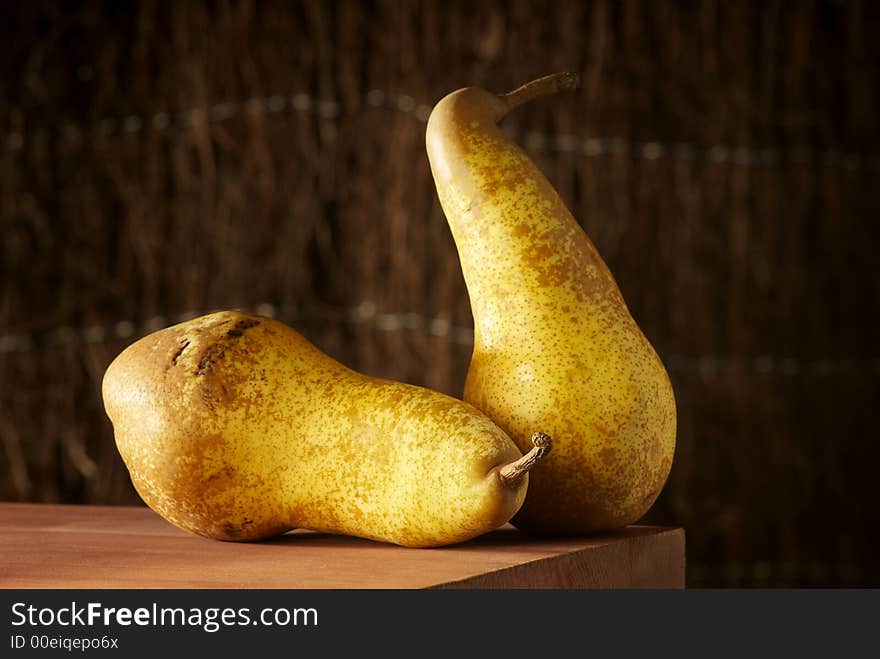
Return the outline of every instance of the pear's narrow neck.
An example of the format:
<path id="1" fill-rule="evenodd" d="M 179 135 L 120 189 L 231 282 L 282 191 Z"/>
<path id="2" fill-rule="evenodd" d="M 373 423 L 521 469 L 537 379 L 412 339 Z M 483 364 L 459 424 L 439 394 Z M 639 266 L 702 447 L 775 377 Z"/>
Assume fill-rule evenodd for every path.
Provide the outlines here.
<path id="1" fill-rule="evenodd" d="M 457 248 L 473 311 L 478 340 L 490 341 L 510 331 L 517 332 L 517 317 L 529 324 L 536 314 L 536 299 L 547 299 L 537 291 L 554 289 L 552 299 L 559 307 L 576 309 L 586 295 L 617 288 L 594 247 L 545 176 L 526 154 L 497 127 L 460 125 L 458 138 L 447 146 L 447 158 L 456 160 L 458 168 L 454 177 L 438 192 Z"/>
<path id="2" fill-rule="evenodd" d="M 479 88 L 464 88 L 442 99 L 431 113 L 425 138 L 438 195 L 455 240 L 474 315 L 477 342 L 490 340 L 516 330 L 516 317 L 532 323 L 536 313 L 570 309 L 574 312 L 587 297 L 620 294 L 601 257 L 545 176 L 524 151 L 504 134 L 497 123 L 508 111 L 536 97 L 574 87 L 577 78 L 568 74 L 553 74 L 499 97 Z M 536 300 L 546 300 L 547 310 L 536 309 Z"/>

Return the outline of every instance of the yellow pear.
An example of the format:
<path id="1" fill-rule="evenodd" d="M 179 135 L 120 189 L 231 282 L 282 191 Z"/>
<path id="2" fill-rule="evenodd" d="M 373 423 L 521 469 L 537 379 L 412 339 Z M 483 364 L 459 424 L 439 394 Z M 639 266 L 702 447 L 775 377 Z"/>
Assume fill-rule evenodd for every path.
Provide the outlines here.
<path id="1" fill-rule="evenodd" d="M 367 377 L 328 357 L 287 324 L 259 316 L 224 310 L 155 332 L 130 345 L 109 365 L 103 380 L 104 405 L 114 427 L 117 446 L 139 495 L 155 511 L 179 527 L 204 536 L 224 540 L 253 540 L 275 536 L 297 527 L 357 536 L 415 547 L 444 545 L 469 539 L 507 522 L 521 505 L 527 488 L 529 468 L 549 450 L 549 439 L 537 433 L 533 448 L 524 457 L 506 434 L 470 404 L 421 387 Z"/>
<path id="2" fill-rule="evenodd" d="M 577 78 L 570 74 L 553 74 L 500 96 L 473 86 L 448 94 L 432 109 L 425 140 L 438 195 L 456 243 L 475 321 L 475 344 L 463 396 L 500 425 L 521 448 L 528 446 L 530 428 L 542 430 L 554 438 L 553 452 L 532 471 L 526 501 L 512 522 L 520 528 L 537 532 L 584 533 L 618 528 L 639 519 L 656 500 L 670 472 L 675 444 L 676 415 L 673 391 L 665 368 L 632 317 L 606 264 L 545 177 L 528 156 L 501 131 L 497 123 L 512 109 L 538 96 L 576 87 Z"/>

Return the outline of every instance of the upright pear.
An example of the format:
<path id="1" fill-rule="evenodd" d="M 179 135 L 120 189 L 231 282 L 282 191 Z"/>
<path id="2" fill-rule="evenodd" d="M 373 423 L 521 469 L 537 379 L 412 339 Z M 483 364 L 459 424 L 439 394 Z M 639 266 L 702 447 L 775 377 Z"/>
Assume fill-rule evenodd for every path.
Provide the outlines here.
<path id="1" fill-rule="evenodd" d="M 219 540 L 254 540 L 275 536 L 297 527 L 357 536 L 414 547 L 446 545 L 475 537 L 508 521 L 521 505 L 527 488 L 529 468 L 549 450 L 549 439 L 537 434 L 534 448 L 524 457 L 507 435 L 472 405 L 427 389 L 363 376 L 325 355 L 290 326 L 268 318 L 228 311 L 208 315 L 152 333 L 126 348 L 108 367 L 103 382 L 104 404 L 115 430 L 118 449 L 143 500 L 167 520 L 188 531 Z"/>
<path id="2" fill-rule="evenodd" d="M 431 112 L 426 133 L 427 150 L 437 190 L 458 250 L 475 322 L 475 342 L 463 397 L 486 413 L 522 447 L 527 447 L 531 429 L 541 429 L 555 439 L 553 453 L 533 470 L 525 503 L 512 522 L 520 528 L 537 532 L 585 533 L 618 528 L 638 520 L 656 500 L 670 472 L 675 444 L 676 414 L 672 388 L 663 364 L 633 319 L 605 262 L 541 171 L 498 127 L 498 122 L 511 110 L 534 97 L 576 87 L 577 78 L 569 74 L 554 74 L 499 96 L 477 87 L 461 88 L 442 99 Z"/>

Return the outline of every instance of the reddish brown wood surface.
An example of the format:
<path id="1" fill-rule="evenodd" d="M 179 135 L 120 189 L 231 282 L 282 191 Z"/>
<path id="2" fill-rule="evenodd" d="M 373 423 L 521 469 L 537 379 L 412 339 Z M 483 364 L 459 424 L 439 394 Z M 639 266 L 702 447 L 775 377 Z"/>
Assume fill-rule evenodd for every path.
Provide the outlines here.
<path id="1" fill-rule="evenodd" d="M 530 538 L 507 526 L 466 543 L 438 549 L 411 549 L 353 538 L 297 530 L 272 541 L 244 544 L 213 541 L 182 532 L 146 508 L 17 504 L 0 504 L 0 588 L 530 588 L 683 588 L 685 571 L 684 534 L 681 528 L 633 526 L 611 534 L 576 538 Z"/>

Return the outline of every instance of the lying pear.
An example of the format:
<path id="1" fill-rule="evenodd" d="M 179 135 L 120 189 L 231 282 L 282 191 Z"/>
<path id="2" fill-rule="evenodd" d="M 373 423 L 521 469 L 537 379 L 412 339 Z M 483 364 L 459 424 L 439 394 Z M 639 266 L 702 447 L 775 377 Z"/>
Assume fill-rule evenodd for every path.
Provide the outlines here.
<path id="1" fill-rule="evenodd" d="M 537 96 L 575 87 L 578 79 L 571 74 L 555 74 L 528 84 L 508 94 L 497 95 L 476 87 L 460 89 L 443 98 L 430 114 L 426 137 L 428 154 L 439 197 L 458 250 L 475 322 L 475 342 L 463 398 L 485 412 L 522 447 L 527 447 L 530 429 L 541 429 L 554 437 L 554 452 L 532 472 L 526 502 L 512 521 L 519 528 L 538 532 L 583 533 L 619 528 L 637 520 L 650 508 L 664 485 L 672 464 L 676 427 L 675 403 L 671 383 L 661 361 L 633 319 L 612 276 L 590 239 L 571 215 L 547 179 L 523 151 L 500 130 L 497 123 L 512 109 Z"/>
<path id="2" fill-rule="evenodd" d="M 298 527 L 419 547 L 444 545 L 470 539 L 507 522 L 524 501 L 530 467 L 549 450 L 549 439 L 537 434 L 534 448 L 524 457 L 502 430 L 471 405 L 428 389 L 358 374 L 324 354 L 292 328 L 276 320 L 225 310 L 152 333 L 126 348 L 108 367 L 103 380 L 104 405 L 114 427 L 117 446 L 139 495 L 154 511 L 183 529 L 219 540 L 254 540 L 274 536 Z"/>

